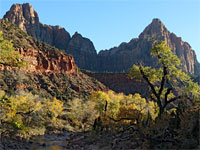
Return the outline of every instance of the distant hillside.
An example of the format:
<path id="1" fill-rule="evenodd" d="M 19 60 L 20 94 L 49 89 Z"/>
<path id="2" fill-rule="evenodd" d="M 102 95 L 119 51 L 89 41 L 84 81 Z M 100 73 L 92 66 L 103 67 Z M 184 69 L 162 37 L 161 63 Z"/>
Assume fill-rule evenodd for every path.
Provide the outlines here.
<path id="1" fill-rule="evenodd" d="M 123 93 L 127 95 L 132 94 L 139 93 L 143 96 L 141 97 L 146 97 L 148 96 L 150 91 L 147 89 L 149 89 L 147 83 L 143 81 L 135 79 L 128 79 L 127 74 L 125 73 L 97 73 L 86 71 L 82 71 L 87 75 L 96 79 L 105 85 L 110 89 L 118 93 Z"/>

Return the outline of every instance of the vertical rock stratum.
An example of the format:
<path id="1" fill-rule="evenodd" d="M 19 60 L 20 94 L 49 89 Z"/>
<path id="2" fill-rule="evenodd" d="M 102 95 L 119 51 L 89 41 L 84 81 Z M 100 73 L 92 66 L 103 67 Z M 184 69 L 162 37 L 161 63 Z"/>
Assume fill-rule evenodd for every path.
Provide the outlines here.
<path id="1" fill-rule="evenodd" d="M 155 60 L 150 56 L 149 52 L 152 46 L 153 40 L 166 40 L 168 44 L 172 49 L 175 54 L 181 59 L 182 65 L 182 69 L 187 72 L 193 74 L 200 74 L 200 65 L 197 60 L 195 52 L 187 42 L 183 42 L 181 38 L 176 36 L 174 33 L 168 31 L 164 24 L 158 19 L 153 19 L 152 21 L 144 30 L 139 36 L 138 38 L 134 38 L 127 43 L 125 42 L 121 43 L 118 47 L 114 47 L 108 50 L 103 50 L 97 53 L 93 44 L 89 39 L 82 37 L 82 35 L 76 32 L 71 38 L 70 34 L 63 28 L 58 26 L 51 26 L 40 23 L 38 15 L 30 4 L 26 3 L 27 4 L 16 4 L 12 5 L 11 9 L 5 14 L 4 18 L 13 23 L 19 26 L 19 28 L 25 31 L 36 39 L 45 42 L 58 48 L 63 49 L 74 57 L 75 61 L 79 68 L 102 72 L 108 71 L 111 72 L 120 72 L 125 71 L 129 68 L 134 64 L 139 61 L 143 62 L 144 65 L 148 65 L 155 66 Z"/>

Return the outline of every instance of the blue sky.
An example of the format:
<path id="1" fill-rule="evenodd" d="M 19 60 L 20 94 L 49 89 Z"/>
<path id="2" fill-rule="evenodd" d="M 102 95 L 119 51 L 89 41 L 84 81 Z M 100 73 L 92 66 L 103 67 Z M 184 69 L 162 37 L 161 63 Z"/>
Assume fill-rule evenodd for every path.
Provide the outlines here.
<path id="1" fill-rule="evenodd" d="M 72 35 L 77 31 L 86 37 L 92 40 L 97 51 L 104 49 L 108 49 L 114 46 L 118 46 L 122 42 L 127 42 L 134 38 L 136 38 L 152 20 L 154 18 L 159 18 L 165 25 L 169 31 L 174 32 L 178 36 L 182 37 L 182 41 L 187 41 L 195 51 L 198 56 L 198 60 L 200 61 L 200 0 L 0 0 L 0 19 L 8 11 L 13 3 L 22 3 L 29 2 L 38 14 L 39 14 L 40 22 L 50 25 L 59 25 L 63 27 Z"/>

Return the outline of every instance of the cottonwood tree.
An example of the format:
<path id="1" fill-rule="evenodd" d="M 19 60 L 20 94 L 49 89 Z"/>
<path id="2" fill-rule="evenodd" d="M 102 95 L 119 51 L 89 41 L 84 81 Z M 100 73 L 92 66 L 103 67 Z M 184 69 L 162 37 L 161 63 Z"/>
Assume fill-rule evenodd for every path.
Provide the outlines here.
<path id="1" fill-rule="evenodd" d="M 16 52 L 14 47 L 13 46 L 12 42 L 4 39 L 3 34 L 2 30 L 1 32 L 0 30 L 0 64 L 7 66 L 18 67 L 24 66 L 26 65 L 25 61 L 22 60 L 20 54 L 17 52 Z"/>
<path id="2" fill-rule="evenodd" d="M 137 64 L 139 65 L 133 65 L 129 70 L 128 76 L 132 79 L 135 78 L 140 79 L 144 79 L 148 85 L 151 91 L 151 95 L 150 96 L 151 100 L 152 100 L 157 103 L 159 110 L 159 117 L 161 117 L 167 106 L 175 101 L 185 98 L 189 99 L 193 101 L 195 100 L 199 100 L 200 90 L 200 88 L 198 84 L 193 82 L 189 75 L 184 72 L 180 69 L 181 63 L 181 62 L 178 57 L 174 54 L 168 46 L 165 45 L 167 44 L 164 40 L 153 45 L 153 47 L 150 52 L 153 57 L 156 57 L 157 62 L 159 67 L 155 68 L 150 67 L 148 66 L 144 66 L 140 63 Z"/>

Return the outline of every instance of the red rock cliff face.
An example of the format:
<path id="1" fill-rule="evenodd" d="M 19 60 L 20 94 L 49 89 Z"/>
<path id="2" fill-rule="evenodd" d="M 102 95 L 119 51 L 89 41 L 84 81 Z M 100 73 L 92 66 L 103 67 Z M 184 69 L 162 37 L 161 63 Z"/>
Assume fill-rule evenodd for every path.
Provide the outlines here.
<path id="1" fill-rule="evenodd" d="M 18 51 L 22 57 L 22 59 L 26 61 L 27 63 L 27 67 L 21 69 L 26 71 L 28 72 L 47 73 L 62 73 L 64 74 L 77 73 L 77 70 L 78 71 L 73 58 L 72 56 L 68 56 L 64 54 L 57 53 L 51 52 L 44 53 L 43 51 L 34 49 L 28 49 L 20 48 L 15 50 Z M 0 65 L 0 70 L 11 70 L 13 69 L 9 66 Z"/>
<path id="2" fill-rule="evenodd" d="M 51 73 L 63 73 L 65 74 L 77 72 L 77 68 L 74 61 L 73 57 L 59 52 L 53 51 L 49 51 L 45 52 L 40 50 L 32 49 L 28 49 L 21 48 L 17 49 L 21 55 L 24 60 L 28 62 L 28 67 L 26 70 L 30 72 Z"/>
<path id="3" fill-rule="evenodd" d="M 36 40 L 32 37 L 28 35 L 24 32 L 18 28 L 14 27 L 13 24 L 9 23 L 8 21 L 2 20 L 0 18 L 0 28 L 3 32 L 4 38 L 8 40 L 12 39 L 13 46 L 15 47 L 16 51 L 18 51 L 22 57 L 22 59 L 26 61 L 27 62 L 27 66 L 26 70 L 29 72 L 46 73 L 61 73 L 65 74 L 76 73 L 77 71 L 77 67 L 74 60 L 73 56 L 69 55 L 62 51 L 59 51 L 58 49 L 47 44 Z M 1 66 L 1 69 L 10 69 L 9 67 Z M 24 69 L 26 68 L 21 68 Z"/>

